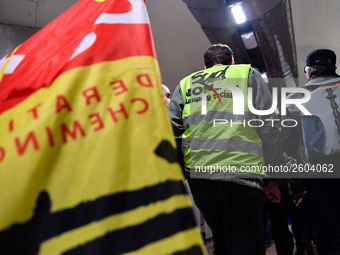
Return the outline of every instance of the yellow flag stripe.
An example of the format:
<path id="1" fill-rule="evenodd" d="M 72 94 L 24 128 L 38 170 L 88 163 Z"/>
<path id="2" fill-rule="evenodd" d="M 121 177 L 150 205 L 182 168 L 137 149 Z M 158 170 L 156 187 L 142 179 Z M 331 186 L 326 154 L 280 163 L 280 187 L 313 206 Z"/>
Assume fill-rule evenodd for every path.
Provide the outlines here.
<path id="1" fill-rule="evenodd" d="M 136 251 L 125 253 L 123 255 L 132 255 L 136 254 L 140 255 L 161 254 L 162 251 L 166 251 L 170 254 L 174 254 L 179 251 L 197 249 L 198 252 L 190 254 L 207 254 L 205 249 L 203 250 L 200 248 L 203 247 L 195 248 L 198 244 L 198 240 L 202 239 L 197 228 L 193 229 L 190 229 L 186 231 L 183 231 L 166 239 L 150 244 Z M 202 242 L 203 244 L 203 239 Z"/>
<path id="2" fill-rule="evenodd" d="M 61 251 L 67 251 L 75 248 L 80 244 L 84 244 L 92 241 L 98 238 L 105 236 L 108 232 L 112 232 L 132 226 L 138 225 L 153 218 L 162 213 L 170 213 L 178 209 L 190 207 L 191 205 L 191 199 L 186 195 L 178 195 L 170 198 L 165 201 L 154 203 L 147 206 L 142 206 L 134 210 L 108 217 L 100 221 L 92 223 L 65 233 L 59 236 L 49 239 L 42 244 L 39 255 L 55 255 L 60 254 Z M 123 240 L 116 240 L 119 242 L 123 242 Z"/>

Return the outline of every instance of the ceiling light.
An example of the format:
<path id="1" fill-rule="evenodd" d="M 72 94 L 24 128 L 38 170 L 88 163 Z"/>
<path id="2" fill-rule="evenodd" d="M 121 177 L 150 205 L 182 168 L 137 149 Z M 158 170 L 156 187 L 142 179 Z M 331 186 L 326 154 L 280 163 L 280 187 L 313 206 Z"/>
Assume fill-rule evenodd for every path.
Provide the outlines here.
<path id="1" fill-rule="evenodd" d="M 236 23 L 239 24 L 246 22 L 246 20 L 247 20 L 244 12 L 242 3 L 241 2 L 234 5 L 230 6 L 231 11 L 234 17 Z"/>
<path id="2" fill-rule="evenodd" d="M 245 33 L 241 34 L 241 37 L 244 44 L 247 50 L 248 49 L 252 49 L 257 47 L 258 45 L 258 44 L 253 31 L 252 31 Z"/>

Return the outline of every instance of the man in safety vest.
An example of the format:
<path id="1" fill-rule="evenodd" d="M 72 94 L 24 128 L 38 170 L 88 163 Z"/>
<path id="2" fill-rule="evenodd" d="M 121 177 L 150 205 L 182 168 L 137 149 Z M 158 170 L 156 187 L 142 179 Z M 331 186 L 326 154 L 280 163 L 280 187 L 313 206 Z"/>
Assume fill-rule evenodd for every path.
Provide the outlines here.
<path id="1" fill-rule="evenodd" d="M 215 254 L 264 254 L 263 227 L 263 206 L 266 194 L 271 201 L 280 202 L 280 193 L 275 182 L 270 182 L 265 185 L 264 179 L 266 175 L 262 167 L 266 164 L 280 164 L 282 155 L 280 148 L 279 129 L 273 122 L 264 121 L 268 119 L 277 119 L 275 113 L 269 116 L 256 116 L 249 110 L 248 97 L 252 100 L 253 107 L 258 110 L 266 110 L 272 107 L 272 99 L 268 86 L 262 78 L 260 73 L 249 65 L 235 65 L 232 51 L 227 45 L 214 44 L 204 53 L 205 70 L 196 72 L 182 79 L 180 83 L 175 90 L 171 101 L 168 107 L 170 115 L 184 170 L 195 202 L 203 215 L 213 234 Z M 252 88 L 252 93 L 248 95 L 248 88 Z"/>

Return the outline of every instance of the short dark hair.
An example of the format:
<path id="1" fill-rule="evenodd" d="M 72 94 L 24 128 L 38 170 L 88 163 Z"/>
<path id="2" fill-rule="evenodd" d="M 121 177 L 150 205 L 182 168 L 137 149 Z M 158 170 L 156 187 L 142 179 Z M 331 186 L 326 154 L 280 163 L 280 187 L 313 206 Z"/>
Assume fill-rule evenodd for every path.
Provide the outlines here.
<path id="1" fill-rule="evenodd" d="M 228 45 L 222 44 L 214 44 L 208 48 L 204 55 L 204 61 L 206 68 L 209 68 L 217 64 L 228 65 L 232 64 L 233 53 L 231 49 Z"/>
<path id="2" fill-rule="evenodd" d="M 335 73 L 336 67 L 331 64 L 331 63 L 327 61 L 328 63 L 329 64 L 323 63 L 322 65 L 308 66 L 305 67 L 305 72 L 308 71 L 311 76 L 315 75 L 316 74 L 330 74 L 330 75 Z"/>

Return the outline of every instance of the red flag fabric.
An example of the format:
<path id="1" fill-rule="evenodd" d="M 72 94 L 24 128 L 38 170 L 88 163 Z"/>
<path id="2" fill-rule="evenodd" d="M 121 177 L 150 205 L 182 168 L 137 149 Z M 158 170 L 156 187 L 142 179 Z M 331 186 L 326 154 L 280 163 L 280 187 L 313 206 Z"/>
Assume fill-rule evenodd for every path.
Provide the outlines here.
<path id="1" fill-rule="evenodd" d="M 16 104 L 41 87 L 49 85 L 60 74 L 74 67 L 92 64 L 104 61 L 124 58 L 132 55 L 139 56 L 156 56 L 150 35 L 148 17 L 141 14 L 145 6 L 142 1 L 133 1 L 134 7 L 132 11 L 132 3 L 126 0 L 114 1 L 94 1 L 81 1 L 48 25 L 48 29 L 44 29 L 28 40 L 24 45 L 20 46 L 6 58 L 2 60 L 2 67 L 9 61 L 9 66 L 0 73 L 0 113 Z M 129 27 L 129 33 L 126 33 L 126 27 Z M 15 69 L 16 75 L 10 75 Z M 103 50 L 110 47 L 110 52 Z"/>
<path id="2" fill-rule="evenodd" d="M 181 169 L 175 158 L 175 143 L 161 88 L 160 74 L 153 43 L 145 2 L 141 0 L 81 0 L 0 61 L 0 194 L 0 254 L 175 254 L 206 254 L 199 230 L 193 219 L 191 201 L 185 191 Z"/>

